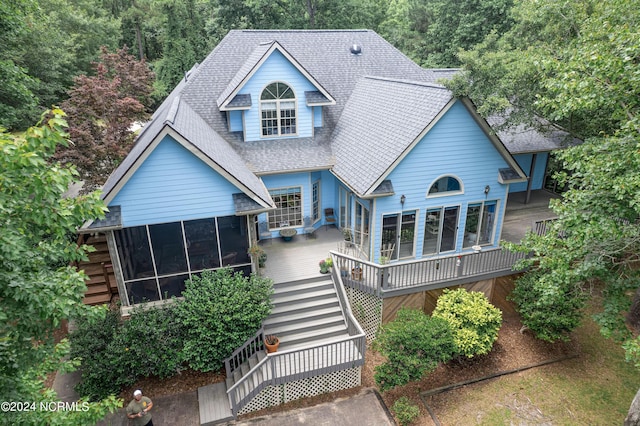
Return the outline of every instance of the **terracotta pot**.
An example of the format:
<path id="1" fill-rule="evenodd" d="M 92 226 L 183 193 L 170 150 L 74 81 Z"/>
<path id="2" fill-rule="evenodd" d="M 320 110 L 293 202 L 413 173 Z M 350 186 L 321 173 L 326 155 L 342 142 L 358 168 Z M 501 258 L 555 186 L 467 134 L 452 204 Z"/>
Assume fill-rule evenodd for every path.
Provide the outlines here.
<path id="1" fill-rule="evenodd" d="M 267 353 L 272 353 L 276 352 L 279 346 L 280 342 L 278 338 L 276 336 L 276 340 L 275 344 L 268 344 L 265 340 L 264 343 Z"/>

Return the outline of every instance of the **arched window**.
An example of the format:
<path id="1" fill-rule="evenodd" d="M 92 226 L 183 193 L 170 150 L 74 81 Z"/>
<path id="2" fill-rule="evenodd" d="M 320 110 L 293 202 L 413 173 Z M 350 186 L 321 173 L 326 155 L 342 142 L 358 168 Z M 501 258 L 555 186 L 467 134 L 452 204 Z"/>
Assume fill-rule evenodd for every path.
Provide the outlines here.
<path id="1" fill-rule="evenodd" d="M 275 82 L 270 84 L 262 91 L 260 99 L 262 136 L 275 136 L 297 134 L 296 119 L 296 101 L 295 94 L 289 86 L 281 82 Z"/>
<path id="2" fill-rule="evenodd" d="M 456 178 L 452 176 L 443 176 L 438 179 L 433 183 L 429 189 L 427 196 L 429 197 L 443 195 L 450 195 L 463 192 L 463 187 L 460 181 Z"/>

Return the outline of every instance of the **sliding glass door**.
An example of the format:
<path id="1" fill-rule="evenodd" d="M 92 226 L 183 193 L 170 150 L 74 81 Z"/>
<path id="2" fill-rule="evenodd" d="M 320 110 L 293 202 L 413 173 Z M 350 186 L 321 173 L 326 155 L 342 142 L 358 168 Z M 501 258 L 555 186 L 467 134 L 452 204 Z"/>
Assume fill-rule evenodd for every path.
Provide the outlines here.
<path id="1" fill-rule="evenodd" d="M 382 244 L 381 251 L 382 255 L 391 259 L 389 260 L 396 260 L 406 258 L 410 258 L 414 256 L 416 220 L 416 211 L 405 212 L 383 216 Z"/>
<path id="2" fill-rule="evenodd" d="M 457 228 L 459 212 L 459 206 L 451 206 L 427 210 L 425 222 L 425 230 L 423 244 L 423 255 L 432 255 L 456 250 Z"/>

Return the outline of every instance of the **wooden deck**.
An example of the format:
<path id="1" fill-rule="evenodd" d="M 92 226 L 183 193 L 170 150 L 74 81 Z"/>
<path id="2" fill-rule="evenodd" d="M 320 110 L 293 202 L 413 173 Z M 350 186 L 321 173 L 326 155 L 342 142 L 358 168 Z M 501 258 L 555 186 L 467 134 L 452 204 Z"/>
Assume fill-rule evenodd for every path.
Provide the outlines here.
<path id="1" fill-rule="evenodd" d="M 262 274 L 273 279 L 277 283 L 308 279 L 319 276 L 319 261 L 329 256 L 329 251 L 338 251 L 343 240 L 342 235 L 336 227 L 332 226 L 327 227 L 323 226 L 315 232 L 315 238 L 309 238 L 305 235 L 296 235 L 292 241 L 286 242 L 279 238 L 260 242 L 268 257 L 265 267 L 261 270 Z M 535 222 L 553 217 L 553 213 L 548 207 L 550 199 L 558 196 L 542 189 L 541 191 L 533 191 L 529 204 L 524 204 L 524 194 L 519 193 L 511 194 L 506 209 L 501 239 L 512 242 L 519 242 L 533 226 Z M 443 275 L 444 270 L 431 269 L 436 272 L 438 282 L 448 277 Z M 456 262 L 456 253 L 441 258 L 452 258 L 451 262 Z M 459 278 L 458 268 L 454 268 L 456 272 L 450 279 Z M 467 277 L 471 272 L 467 269 L 471 266 L 464 265 Z M 354 252 L 348 254 L 354 257 Z"/>

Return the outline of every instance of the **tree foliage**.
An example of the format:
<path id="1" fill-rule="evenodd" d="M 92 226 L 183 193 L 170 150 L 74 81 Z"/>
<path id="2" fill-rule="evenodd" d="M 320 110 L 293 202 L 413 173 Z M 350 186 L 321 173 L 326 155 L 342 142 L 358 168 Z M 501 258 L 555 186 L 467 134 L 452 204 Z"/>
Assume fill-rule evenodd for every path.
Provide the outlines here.
<path id="1" fill-rule="evenodd" d="M 184 328 L 184 353 L 190 367 L 200 371 L 212 371 L 221 367 L 222 361 L 259 329 L 263 321 L 271 311 L 272 280 L 254 275 L 247 277 L 240 273 L 234 273 L 228 267 L 214 271 L 205 271 L 199 276 L 195 276 L 186 282 L 186 288 L 182 295 L 185 299 L 177 306 L 176 319 Z"/>
<path id="2" fill-rule="evenodd" d="M 432 371 L 441 363 L 450 360 L 455 350 L 452 333 L 447 322 L 441 319 L 432 318 L 418 310 L 404 308 L 399 310 L 396 318 L 383 327 L 374 344 L 376 349 L 387 358 L 386 362 L 376 367 L 374 377 L 381 390 L 386 391 L 396 386 L 400 386 L 421 378 L 424 374 Z"/>
<path id="3" fill-rule="evenodd" d="M 529 235 L 519 248 L 534 255 L 521 265 L 531 267 L 529 275 L 517 284 L 516 297 L 525 316 L 545 320 L 528 326 L 545 328 L 544 337 L 550 338 L 563 336 L 578 323 L 581 300 L 595 282 L 604 283 L 602 312 L 596 316 L 603 333 L 623 341 L 631 358 L 640 353 L 634 349 L 638 344 L 625 324 L 625 320 L 637 327 L 640 323 L 639 270 L 640 162 L 640 126 L 638 119 L 640 101 L 640 80 L 638 72 L 640 64 L 640 4 L 639 0 L 577 1 L 526 0 L 518 3 L 513 12 L 515 25 L 503 36 L 492 35 L 479 47 L 461 55 L 466 73 L 451 85 L 456 93 L 470 95 L 485 115 L 502 111 L 512 111 L 511 122 L 534 121 L 535 117 L 543 116 L 584 140 L 584 144 L 561 151 L 557 156 L 565 171 L 557 176 L 561 184 L 566 184 L 568 191 L 550 205 L 559 217 L 551 232 L 543 237 Z M 543 295 L 544 305 L 535 295 Z M 544 318 L 552 310 L 556 315 Z"/>
<path id="4" fill-rule="evenodd" d="M 72 368 L 72 364 L 59 361 L 69 349 L 65 341 L 54 345 L 53 331 L 66 319 L 88 315 L 91 311 L 81 303 L 86 290 L 85 275 L 69 264 L 86 258 L 90 247 L 77 245 L 73 237 L 75 230 L 88 218 L 103 217 L 105 208 L 97 192 L 71 199 L 62 196 L 77 176 L 75 169 L 50 161 L 57 146 L 68 144 L 62 110 L 54 110 L 47 119 L 20 135 L 0 132 L 0 253 L 0 393 L 6 401 L 56 401 L 53 391 L 43 389 L 43 378 L 48 372 Z M 3 418 L 14 424 L 35 424 L 43 421 L 39 412 L 3 413 Z M 115 399 L 92 407 L 85 415 L 101 417 L 109 407 L 114 407 Z M 64 412 L 46 414 L 45 424 L 59 424 L 66 418 Z M 89 420 L 76 417 L 80 424 Z"/>
<path id="5" fill-rule="evenodd" d="M 75 85 L 70 93 L 70 98 L 62 105 L 69 115 L 70 135 L 73 145 L 60 148 L 56 154 L 57 158 L 75 165 L 85 183 L 85 188 L 94 189 L 102 185 L 108 176 L 129 152 L 135 135 L 131 129 L 133 122 L 144 120 L 148 115 L 144 107 L 150 103 L 153 75 L 144 61 L 138 61 L 124 48 L 112 54 L 103 48 L 100 62 L 94 64 L 95 76 L 81 75 L 75 79 Z"/>
<path id="6" fill-rule="evenodd" d="M 502 323 L 502 314 L 500 310 L 492 305 L 483 293 L 479 292 L 467 291 L 463 288 L 454 290 L 445 289 L 443 293 L 438 299 L 432 317 L 441 319 L 447 322 L 453 334 L 456 355 L 463 355 L 468 358 L 489 353 L 498 337 L 498 333 Z"/>

